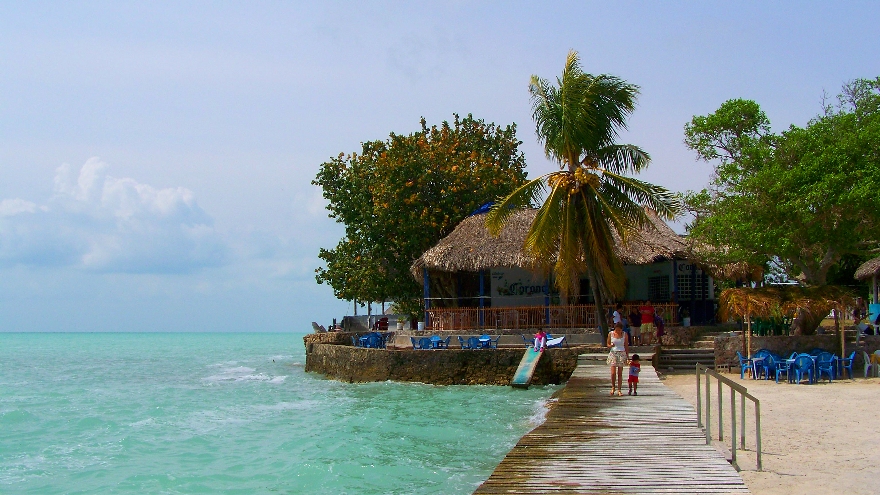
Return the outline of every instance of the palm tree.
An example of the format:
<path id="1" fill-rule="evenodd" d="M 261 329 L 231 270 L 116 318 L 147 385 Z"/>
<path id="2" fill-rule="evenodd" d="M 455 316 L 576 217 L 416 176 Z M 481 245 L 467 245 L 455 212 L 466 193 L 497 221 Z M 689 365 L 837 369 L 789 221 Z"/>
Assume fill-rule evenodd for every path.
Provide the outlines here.
<path id="1" fill-rule="evenodd" d="M 536 260 L 556 259 L 552 267 L 556 286 L 565 298 L 578 293 L 580 276 L 587 275 L 596 305 L 599 324 L 604 334 L 608 329 L 602 301 L 624 296 L 626 281 L 622 263 L 615 252 L 614 232 L 625 244 L 633 233 L 650 223 L 644 207 L 651 207 L 664 219 L 673 219 L 681 207 L 673 195 L 664 188 L 626 176 L 644 171 L 650 160 L 649 154 L 634 145 L 615 143 L 619 131 L 626 128 L 626 117 L 634 110 L 638 87 L 613 76 L 587 74 L 581 70 L 577 52 L 570 51 L 557 87 L 533 74 L 529 87 L 538 137 L 544 144 L 546 155 L 559 163 L 561 169 L 530 181 L 496 204 L 487 216 L 487 226 L 494 236 L 499 233 L 515 207 L 527 207 L 542 202 L 525 240 L 524 251 Z"/>

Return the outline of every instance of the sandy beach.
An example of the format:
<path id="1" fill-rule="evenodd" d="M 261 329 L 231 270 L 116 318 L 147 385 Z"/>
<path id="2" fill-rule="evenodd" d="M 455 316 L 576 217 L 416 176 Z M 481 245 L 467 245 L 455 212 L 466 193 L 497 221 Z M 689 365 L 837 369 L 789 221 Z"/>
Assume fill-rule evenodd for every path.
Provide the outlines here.
<path id="1" fill-rule="evenodd" d="M 738 373 L 726 375 L 746 387 L 750 393 L 760 400 L 762 429 L 763 472 L 756 471 L 755 453 L 754 410 L 747 404 L 747 424 L 746 451 L 738 451 L 741 475 L 754 495 L 779 495 L 795 493 L 802 495 L 838 493 L 867 495 L 880 493 L 880 430 L 875 423 L 880 406 L 880 378 L 861 378 L 863 370 L 857 370 L 855 380 L 841 380 L 831 383 L 823 382 L 813 385 L 800 385 L 748 379 L 740 381 Z M 665 377 L 664 383 L 690 402 L 696 404 L 695 375 L 673 374 Z M 729 442 L 729 389 L 724 387 L 725 440 Z M 717 429 L 717 421 L 713 412 L 713 430 Z M 714 398 L 715 383 L 713 379 L 712 387 Z"/>

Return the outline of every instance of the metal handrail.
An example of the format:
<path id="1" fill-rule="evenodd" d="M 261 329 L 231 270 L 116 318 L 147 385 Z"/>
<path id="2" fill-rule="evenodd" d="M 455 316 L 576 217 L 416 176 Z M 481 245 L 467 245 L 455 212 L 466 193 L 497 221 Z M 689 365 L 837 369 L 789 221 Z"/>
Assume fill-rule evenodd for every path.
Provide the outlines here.
<path id="1" fill-rule="evenodd" d="M 760 403 L 758 399 L 748 393 L 745 387 L 717 373 L 706 366 L 698 363 L 696 367 L 697 409 L 697 426 L 702 428 L 704 425 L 702 421 L 701 373 L 705 375 L 705 421 L 706 443 L 711 445 L 711 428 L 710 424 L 711 408 L 710 383 L 709 377 L 714 377 L 717 381 L 718 411 L 718 440 L 723 442 L 723 417 L 722 384 L 728 385 L 730 389 L 731 425 L 731 464 L 739 471 L 736 459 L 736 438 L 737 434 L 736 407 L 736 394 L 740 393 L 740 450 L 745 450 L 745 399 L 751 400 L 754 404 L 755 414 L 757 471 L 762 471 L 761 429 L 760 416 Z"/>

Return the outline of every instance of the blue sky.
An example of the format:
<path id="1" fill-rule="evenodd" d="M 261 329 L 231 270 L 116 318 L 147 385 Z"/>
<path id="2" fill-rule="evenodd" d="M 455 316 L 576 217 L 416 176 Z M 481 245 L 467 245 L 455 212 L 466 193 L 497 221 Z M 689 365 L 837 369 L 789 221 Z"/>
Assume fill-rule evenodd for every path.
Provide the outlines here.
<path id="1" fill-rule="evenodd" d="M 646 148 L 654 163 L 641 177 L 677 191 L 704 187 L 711 170 L 682 145 L 682 127 L 693 115 L 710 113 L 729 98 L 750 98 L 760 103 L 777 130 L 805 123 L 820 111 L 822 91 L 834 96 L 846 80 L 880 75 L 880 4 L 873 2 L 417 2 L 247 2 L 0 2 L 0 287 L 0 331 L 306 331 L 312 319 L 325 323 L 352 310 L 313 280 L 318 248 L 334 246 L 343 230 L 327 218 L 319 192 L 310 182 L 322 162 L 339 153 L 357 151 L 361 142 L 417 130 L 422 115 L 432 124 L 466 113 L 500 124 L 516 123 L 531 176 L 552 169 L 535 137 L 527 88 L 530 76 L 557 77 L 569 48 L 580 52 L 586 72 L 614 74 L 642 87 L 639 105 L 622 140 Z"/>

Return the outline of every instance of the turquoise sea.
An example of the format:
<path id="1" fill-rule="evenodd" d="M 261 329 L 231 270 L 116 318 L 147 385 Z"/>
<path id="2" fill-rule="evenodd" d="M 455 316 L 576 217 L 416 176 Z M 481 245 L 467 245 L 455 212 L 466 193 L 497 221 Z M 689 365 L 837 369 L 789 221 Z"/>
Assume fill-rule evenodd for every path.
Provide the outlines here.
<path id="1" fill-rule="evenodd" d="M 235 493 L 246 494 L 470 494 L 489 474 L 518 439 L 543 419 L 544 404 L 556 387 L 514 390 L 509 387 L 456 386 L 392 383 L 346 384 L 304 372 L 303 334 L 217 333 L 0 333 L 0 494 L 136 494 Z"/>

